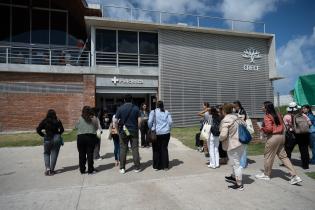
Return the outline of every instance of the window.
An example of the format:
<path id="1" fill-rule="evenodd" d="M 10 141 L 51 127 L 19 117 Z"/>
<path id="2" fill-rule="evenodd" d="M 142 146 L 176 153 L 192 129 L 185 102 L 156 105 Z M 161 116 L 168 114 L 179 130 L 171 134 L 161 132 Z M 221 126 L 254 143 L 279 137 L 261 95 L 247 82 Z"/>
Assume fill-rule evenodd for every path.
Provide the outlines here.
<path id="1" fill-rule="evenodd" d="M 96 32 L 96 51 L 109 52 L 116 52 L 116 31 L 112 30 L 107 30 L 97 29 Z"/>
<path id="2" fill-rule="evenodd" d="M 137 32 L 121 31 L 119 31 L 118 34 L 118 43 L 119 53 L 138 53 L 138 47 Z"/>
<path id="3" fill-rule="evenodd" d="M 157 55 L 158 53 L 158 34 L 156 33 L 152 33 L 140 32 L 139 35 L 139 40 L 140 54 L 152 54 Z"/>
<path id="4" fill-rule="evenodd" d="M 17 42 L 30 43 L 30 16 L 29 12 L 30 10 L 28 8 L 12 7 L 12 40 L 13 42 Z"/>
<path id="5" fill-rule="evenodd" d="M 10 41 L 10 7 L 8 6 L 4 6 L 0 5 L 0 20 L 1 30 L 0 37 L 0 41 Z"/>
<path id="6" fill-rule="evenodd" d="M 36 9 L 32 10 L 32 40 L 31 38 L 32 43 L 45 44 L 49 44 L 49 11 L 43 10 L 39 10 Z"/>
<path id="7" fill-rule="evenodd" d="M 51 41 L 50 42 L 51 44 L 60 45 L 66 45 L 67 33 L 67 13 L 63 12 L 59 12 L 51 11 L 51 33 L 50 37 Z"/>

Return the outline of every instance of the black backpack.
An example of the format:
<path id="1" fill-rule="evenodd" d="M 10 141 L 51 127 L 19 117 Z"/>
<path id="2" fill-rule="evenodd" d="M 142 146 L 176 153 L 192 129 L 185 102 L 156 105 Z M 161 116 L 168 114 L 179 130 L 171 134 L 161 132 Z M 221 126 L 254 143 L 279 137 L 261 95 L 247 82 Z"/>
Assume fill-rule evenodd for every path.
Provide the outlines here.
<path id="1" fill-rule="evenodd" d="M 220 124 L 221 120 L 220 117 L 213 117 L 212 122 L 211 128 L 211 132 L 213 135 L 214 136 L 219 136 L 220 134 Z"/>

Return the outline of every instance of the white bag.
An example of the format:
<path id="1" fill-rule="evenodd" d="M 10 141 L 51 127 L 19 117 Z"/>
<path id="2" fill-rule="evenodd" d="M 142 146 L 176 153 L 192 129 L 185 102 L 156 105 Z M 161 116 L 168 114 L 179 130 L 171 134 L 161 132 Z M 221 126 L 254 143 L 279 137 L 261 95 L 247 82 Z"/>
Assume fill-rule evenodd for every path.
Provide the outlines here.
<path id="1" fill-rule="evenodd" d="M 251 135 L 254 134 L 255 130 L 254 132 L 254 129 L 251 119 L 246 119 L 246 125 L 247 129 Z"/>
<path id="2" fill-rule="evenodd" d="M 96 130 L 96 135 L 98 139 L 101 139 L 101 136 L 103 132 L 101 129 L 97 129 L 99 130 Z"/>
<path id="3" fill-rule="evenodd" d="M 207 122 L 205 122 L 202 128 L 200 135 L 200 140 L 208 141 L 207 140 L 209 139 L 210 135 L 211 125 Z"/>

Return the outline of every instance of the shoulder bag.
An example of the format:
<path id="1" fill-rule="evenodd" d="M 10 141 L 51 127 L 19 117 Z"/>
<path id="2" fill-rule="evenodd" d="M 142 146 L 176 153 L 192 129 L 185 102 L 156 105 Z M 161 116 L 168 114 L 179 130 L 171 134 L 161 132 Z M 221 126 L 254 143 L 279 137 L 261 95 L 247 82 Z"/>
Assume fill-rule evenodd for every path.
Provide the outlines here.
<path id="1" fill-rule="evenodd" d="M 147 136 L 147 140 L 152 143 L 156 142 L 157 138 L 156 133 L 156 113 L 154 109 L 154 118 L 153 122 L 155 126 L 153 127 L 155 127 L 154 130 L 151 128 L 148 130 Z"/>

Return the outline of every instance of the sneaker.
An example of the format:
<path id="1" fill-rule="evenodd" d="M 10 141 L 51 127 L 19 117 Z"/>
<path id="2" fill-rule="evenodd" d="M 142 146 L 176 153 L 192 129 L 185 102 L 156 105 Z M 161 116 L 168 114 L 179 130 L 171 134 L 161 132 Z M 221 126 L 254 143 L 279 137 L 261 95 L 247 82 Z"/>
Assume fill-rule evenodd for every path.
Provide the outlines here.
<path id="1" fill-rule="evenodd" d="M 231 174 L 231 176 L 225 176 L 225 180 L 228 182 L 232 182 L 236 183 L 236 181 L 235 176 L 234 178 Z"/>
<path id="2" fill-rule="evenodd" d="M 208 167 L 209 168 L 215 169 L 216 167 L 212 165 L 209 164 Z"/>
<path id="3" fill-rule="evenodd" d="M 294 178 L 293 176 L 289 182 L 291 185 L 294 185 L 303 181 L 302 180 L 299 176 L 294 176 Z"/>
<path id="4" fill-rule="evenodd" d="M 237 190 L 242 191 L 244 190 L 244 188 L 243 184 L 239 185 L 237 184 L 235 184 L 231 186 L 228 186 L 228 188 Z"/>
<path id="5" fill-rule="evenodd" d="M 101 161 L 102 159 L 102 157 L 101 157 L 97 159 L 97 161 Z"/>
<path id="6" fill-rule="evenodd" d="M 255 178 L 258 179 L 265 180 L 269 181 L 270 179 L 271 178 L 263 173 L 262 173 L 260 174 L 255 175 Z"/>
<path id="7" fill-rule="evenodd" d="M 50 170 L 46 170 L 44 174 L 46 175 L 44 176 L 50 176 L 51 175 Z"/>
<path id="8" fill-rule="evenodd" d="M 123 169 L 120 169 L 120 173 L 123 174 L 125 174 L 125 169 L 121 168 Z"/>
<path id="9" fill-rule="evenodd" d="M 138 169 L 134 170 L 135 173 L 139 173 L 141 170 L 142 169 Z"/>
<path id="10" fill-rule="evenodd" d="M 92 172 L 88 172 L 88 175 L 92 175 L 96 174 L 96 171 L 94 169 Z"/>
<path id="11" fill-rule="evenodd" d="M 158 171 L 160 169 L 154 168 L 155 171 Z"/>

